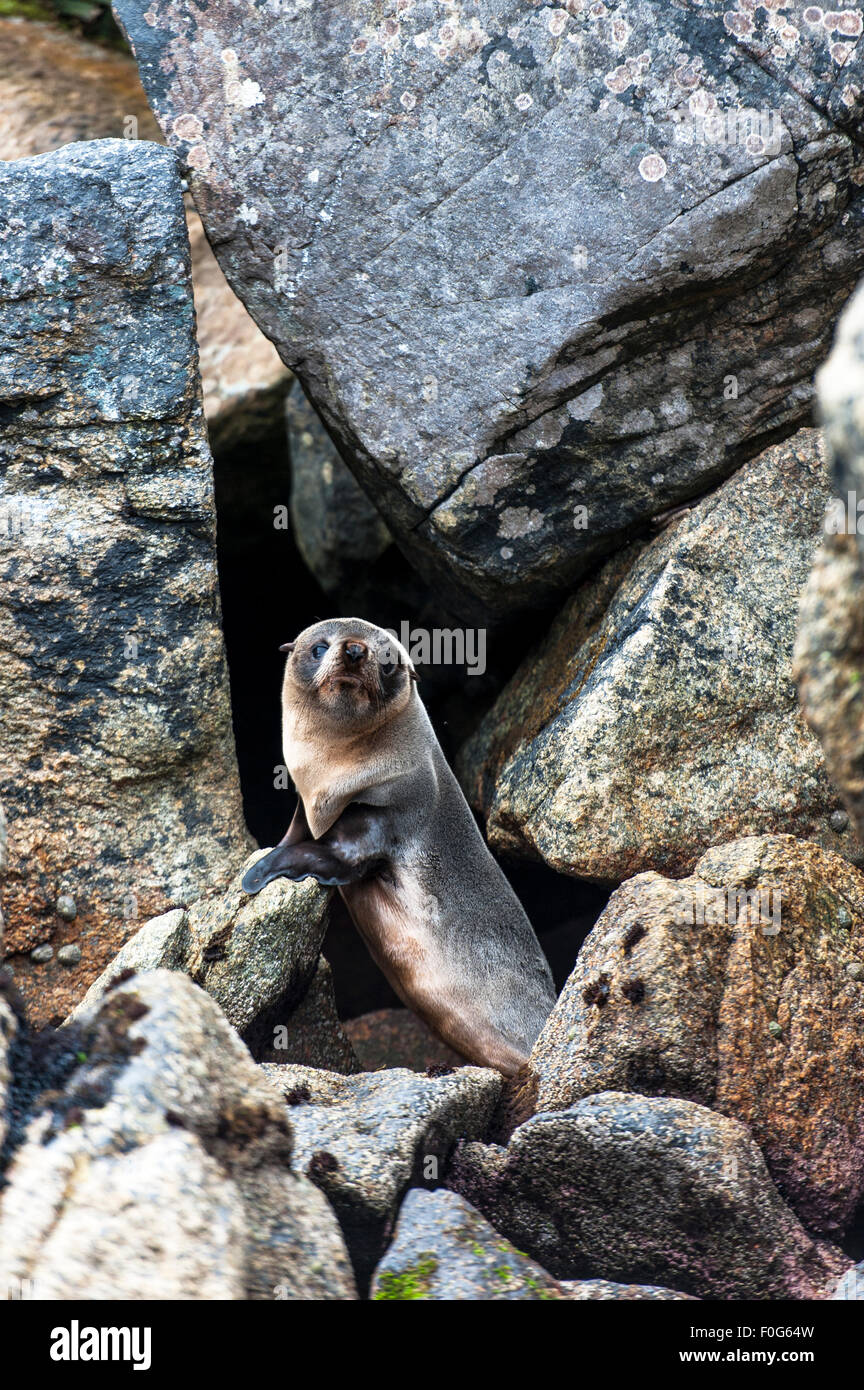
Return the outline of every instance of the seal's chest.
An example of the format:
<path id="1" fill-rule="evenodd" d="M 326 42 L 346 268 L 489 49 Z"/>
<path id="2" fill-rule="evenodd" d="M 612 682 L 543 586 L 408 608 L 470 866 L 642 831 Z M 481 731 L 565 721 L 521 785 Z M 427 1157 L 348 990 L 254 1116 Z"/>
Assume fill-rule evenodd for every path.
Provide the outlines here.
<path id="1" fill-rule="evenodd" d="M 376 878 L 346 886 L 340 890 L 352 917 L 371 954 L 398 992 L 408 987 L 418 973 L 426 973 L 435 954 L 435 935 L 438 915 L 436 900 L 412 878 L 401 874 L 394 882 Z"/>

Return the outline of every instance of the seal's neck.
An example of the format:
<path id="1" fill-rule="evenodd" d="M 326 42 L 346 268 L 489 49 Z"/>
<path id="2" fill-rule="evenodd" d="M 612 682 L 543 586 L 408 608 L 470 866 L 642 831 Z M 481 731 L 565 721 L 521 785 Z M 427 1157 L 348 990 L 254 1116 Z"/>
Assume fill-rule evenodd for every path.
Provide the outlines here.
<path id="1" fill-rule="evenodd" d="M 428 716 L 413 689 L 406 706 L 376 728 L 342 733 L 324 729 L 321 722 L 287 706 L 284 712 L 283 745 L 285 762 L 302 802 L 313 837 L 318 838 L 332 825 L 350 801 L 369 788 L 392 780 L 410 769 L 417 760 L 418 749 L 428 745 Z"/>

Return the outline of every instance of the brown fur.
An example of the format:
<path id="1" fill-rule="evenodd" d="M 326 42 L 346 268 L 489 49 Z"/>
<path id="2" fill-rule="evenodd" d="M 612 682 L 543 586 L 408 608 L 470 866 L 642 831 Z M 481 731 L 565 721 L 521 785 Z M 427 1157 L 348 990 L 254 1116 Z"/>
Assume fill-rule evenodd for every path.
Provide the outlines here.
<path id="1" fill-rule="evenodd" d="M 301 799 L 293 822 L 282 842 L 244 876 L 244 887 L 254 893 L 273 877 L 317 877 L 319 882 L 337 885 L 368 949 L 400 998 L 443 1040 L 469 1060 L 511 1076 L 519 1070 L 555 999 L 550 974 L 528 920 L 486 847 L 441 750 L 414 685 L 416 678 L 406 649 L 380 629 L 356 619 L 337 619 L 308 628 L 290 647 L 282 696 L 284 757 Z"/>

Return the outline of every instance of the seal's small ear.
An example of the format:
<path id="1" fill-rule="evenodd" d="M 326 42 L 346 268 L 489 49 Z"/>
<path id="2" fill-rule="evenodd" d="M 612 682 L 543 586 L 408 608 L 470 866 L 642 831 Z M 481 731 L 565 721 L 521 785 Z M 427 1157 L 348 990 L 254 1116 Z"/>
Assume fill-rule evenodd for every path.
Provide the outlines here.
<path id="1" fill-rule="evenodd" d="M 296 643 L 294 642 L 291 642 L 283 644 L 279 647 L 279 651 L 285 653 L 291 653 L 295 649 Z"/>
<path id="2" fill-rule="evenodd" d="M 412 681 L 417 682 L 419 681 L 419 677 L 416 671 L 412 666 L 408 666 L 408 671 L 409 677 Z"/>

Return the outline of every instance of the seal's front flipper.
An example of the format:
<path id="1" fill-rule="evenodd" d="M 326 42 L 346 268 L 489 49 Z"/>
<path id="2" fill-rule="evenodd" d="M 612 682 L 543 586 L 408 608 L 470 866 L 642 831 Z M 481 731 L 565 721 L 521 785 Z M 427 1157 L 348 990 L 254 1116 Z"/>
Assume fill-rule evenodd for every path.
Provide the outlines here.
<path id="1" fill-rule="evenodd" d="M 284 855 L 292 846 L 309 838 L 309 830 L 305 815 L 302 799 L 298 798 L 297 806 L 288 829 L 277 846 L 251 866 L 242 879 L 241 887 L 247 894 L 254 895 L 275 878 L 283 876 L 295 877 L 281 865 L 291 863 Z"/>
<path id="2" fill-rule="evenodd" d="M 313 842 L 292 845 L 280 844 L 260 859 L 247 871 L 242 881 L 242 890 L 253 896 L 270 882 L 280 877 L 296 881 L 311 877 L 316 879 L 319 884 L 329 887 L 342 886 L 354 881 L 357 876 L 355 869 L 344 865 L 323 846 Z"/>
<path id="3" fill-rule="evenodd" d="M 384 858 L 385 821 L 376 808 L 351 805 L 329 832 L 319 840 L 305 839 L 291 842 L 297 817 L 281 843 L 256 862 L 247 872 L 242 881 L 243 890 L 253 895 L 275 878 L 284 877 L 294 880 L 312 877 L 325 887 L 347 886 L 367 876 L 379 866 Z"/>
<path id="4" fill-rule="evenodd" d="M 251 895 L 258 893 L 268 883 L 281 876 L 294 877 L 289 871 L 291 846 L 278 845 L 253 864 L 243 877 L 241 885 L 244 892 Z"/>

